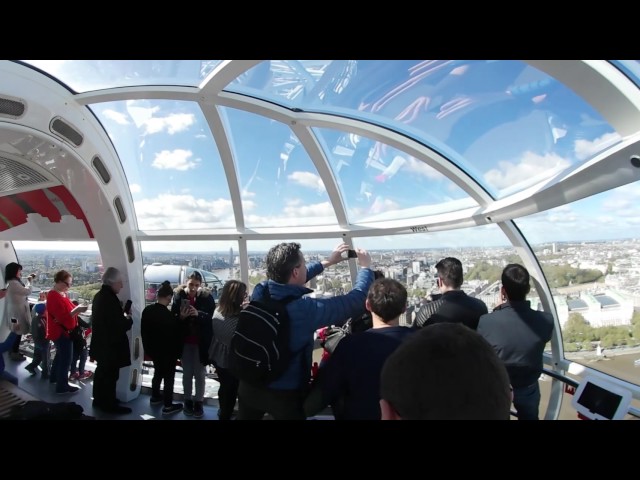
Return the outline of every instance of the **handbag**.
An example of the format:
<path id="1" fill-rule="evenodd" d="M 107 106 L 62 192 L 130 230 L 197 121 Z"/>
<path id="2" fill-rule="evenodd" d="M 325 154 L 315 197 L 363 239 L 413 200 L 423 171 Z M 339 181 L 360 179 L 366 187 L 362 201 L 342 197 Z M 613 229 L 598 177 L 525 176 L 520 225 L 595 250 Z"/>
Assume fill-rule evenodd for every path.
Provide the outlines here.
<path id="1" fill-rule="evenodd" d="M 351 320 L 348 320 L 344 325 L 340 327 L 336 326 L 327 327 L 322 338 L 320 343 L 324 350 L 326 350 L 329 354 L 333 354 L 339 343 L 344 337 L 351 333 Z"/>

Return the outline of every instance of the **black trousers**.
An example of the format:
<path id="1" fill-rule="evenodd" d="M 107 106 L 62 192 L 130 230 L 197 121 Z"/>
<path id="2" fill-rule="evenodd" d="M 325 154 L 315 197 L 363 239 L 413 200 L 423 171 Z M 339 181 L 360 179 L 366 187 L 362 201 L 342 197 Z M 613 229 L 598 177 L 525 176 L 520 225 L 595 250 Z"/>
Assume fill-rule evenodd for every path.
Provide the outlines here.
<path id="1" fill-rule="evenodd" d="M 164 406 L 167 407 L 171 406 L 173 402 L 174 384 L 177 357 L 157 357 L 153 358 L 154 374 L 152 381 L 152 397 L 160 397 L 160 390 L 161 384 L 164 380 L 163 400 Z"/>
<path id="2" fill-rule="evenodd" d="M 120 367 L 108 361 L 102 360 L 97 362 L 93 384 L 93 392 L 94 404 L 99 406 L 108 408 L 118 405 L 116 397 L 116 386 L 119 376 Z"/>
<path id="3" fill-rule="evenodd" d="M 218 375 L 218 380 L 220 384 L 218 392 L 219 405 L 220 407 L 218 415 L 220 420 L 230 420 L 237 400 L 239 385 L 239 381 L 228 369 L 216 367 L 216 371 Z"/>
<path id="4" fill-rule="evenodd" d="M 22 337 L 22 335 L 17 335 L 16 340 L 15 338 L 14 342 L 11 347 L 10 352 L 15 353 L 19 353 L 19 349 Z"/>

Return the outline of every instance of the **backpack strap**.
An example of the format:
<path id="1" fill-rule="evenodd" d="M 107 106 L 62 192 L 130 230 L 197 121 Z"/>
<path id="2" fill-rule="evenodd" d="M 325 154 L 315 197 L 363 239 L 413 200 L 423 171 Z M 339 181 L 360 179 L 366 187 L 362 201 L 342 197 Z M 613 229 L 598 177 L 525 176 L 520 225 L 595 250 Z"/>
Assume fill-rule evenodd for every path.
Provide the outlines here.
<path id="1" fill-rule="evenodd" d="M 268 285 L 268 279 L 264 284 L 264 290 L 263 294 L 262 299 L 267 299 L 273 302 L 278 302 L 286 306 L 289 303 L 295 300 L 302 298 L 302 296 L 297 296 L 291 295 L 279 300 L 274 299 L 271 297 Z M 303 367 L 302 371 L 304 371 L 305 361 L 305 356 L 302 354 L 306 351 L 307 347 L 305 345 L 301 350 L 295 351 L 291 351 L 291 357 L 292 361 L 297 355 L 302 363 Z"/>

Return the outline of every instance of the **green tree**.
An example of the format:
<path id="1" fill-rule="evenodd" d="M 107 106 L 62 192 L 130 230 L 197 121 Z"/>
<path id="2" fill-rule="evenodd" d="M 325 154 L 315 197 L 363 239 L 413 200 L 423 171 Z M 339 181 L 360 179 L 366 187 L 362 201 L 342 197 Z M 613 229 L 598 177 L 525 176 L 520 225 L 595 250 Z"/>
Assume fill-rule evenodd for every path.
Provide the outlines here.
<path id="1" fill-rule="evenodd" d="M 82 299 L 87 301 L 92 302 L 95 295 L 101 288 L 102 283 L 91 283 L 93 284 L 79 285 L 74 285 L 72 290 L 78 293 L 78 296 Z"/>
<path id="2" fill-rule="evenodd" d="M 567 321 L 564 325 L 562 332 L 564 341 L 567 342 L 581 342 L 592 339 L 593 329 L 580 313 L 571 313 Z"/>
<path id="3" fill-rule="evenodd" d="M 579 345 L 573 342 L 563 342 L 564 350 L 566 352 L 575 352 L 579 351 Z"/>
<path id="4" fill-rule="evenodd" d="M 484 261 L 481 261 L 475 265 L 469 270 L 465 276 L 465 279 L 470 280 L 485 280 L 492 283 L 500 279 L 502 273 L 503 267 L 499 265 L 494 265 Z"/>

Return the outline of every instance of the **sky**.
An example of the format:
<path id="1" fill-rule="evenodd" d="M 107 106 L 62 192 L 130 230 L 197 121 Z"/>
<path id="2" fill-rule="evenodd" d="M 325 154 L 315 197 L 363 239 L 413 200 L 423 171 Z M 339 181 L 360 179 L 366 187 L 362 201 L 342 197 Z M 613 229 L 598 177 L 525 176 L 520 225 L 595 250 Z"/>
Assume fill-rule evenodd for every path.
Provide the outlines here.
<path id="1" fill-rule="evenodd" d="M 518 61 L 277 61 L 259 63 L 226 89 L 257 96 L 294 108 L 312 111 L 344 113 L 392 127 L 441 153 L 468 173 L 496 198 L 507 196 L 586 161 L 604 149 L 620 141 L 620 137 L 600 115 L 574 93 L 550 77 Z M 235 222 L 229 187 L 216 142 L 204 114 L 219 115 L 234 159 L 246 227 L 338 225 L 333 206 L 318 170 L 289 125 L 238 109 L 223 106 L 205 113 L 196 102 L 165 100 L 127 100 L 90 105 L 115 146 L 123 166 L 134 204 L 139 230 L 233 228 Z M 317 144 L 324 150 L 351 223 L 392 220 L 442 213 L 476 205 L 464 189 L 422 161 L 379 141 L 336 128 L 312 127 Z M 531 243 L 630 237 L 640 230 L 637 183 L 516 221 Z M 178 85 L 197 85 L 217 63 L 212 60 L 203 73 L 192 61 L 130 61 L 106 65 L 102 62 L 71 63 L 60 61 L 53 64 L 37 62 L 79 91 L 112 85 L 165 81 Z M 463 246 L 508 244 L 498 226 L 470 230 L 361 239 L 358 245 L 367 248 L 429 248 L 443 243 Z M 143 251 L 165 251 L 176 242 L 159 242 L 144 246 Z M 194 251 L 208 251 L 213 246 L 206 242 L 191 242 L 183 244 Z M 95 249 L 91 242 L 78 245 L 72 241 L 59 248 Z M 329 241 L 304 240 L 302 244 L 321 250 Z M 252 242 L 258 250 L 267 250 L 273 242 Z M 234 242 L 219 242 L 223 252 Z M 38 243 L 14 242 L 24 248 Z M 111 79 L 95 72 L 111 71 Z"/>

